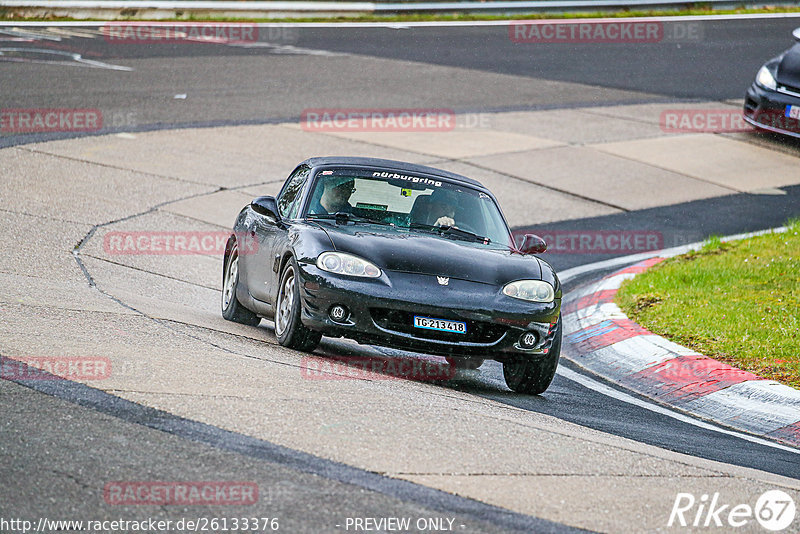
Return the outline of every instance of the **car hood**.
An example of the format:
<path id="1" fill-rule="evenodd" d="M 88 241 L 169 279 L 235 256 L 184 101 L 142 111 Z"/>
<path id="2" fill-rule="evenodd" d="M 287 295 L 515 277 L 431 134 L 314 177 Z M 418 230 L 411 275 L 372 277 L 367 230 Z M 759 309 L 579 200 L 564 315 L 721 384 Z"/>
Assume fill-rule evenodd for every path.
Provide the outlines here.
<path id="1" fill-rule="evenodd" d="M 331 226 L 325 225 L 324 229 L 328 234 L 336 250 L 353 254 L 368 260 L 387 271 L 411 272 L 467 280 L 495 285 L 502 285 L 510 281 L 521 279 L 542 279 L 542 266 L 536 257 L 465 242 L 410 232 L 373 231 L 362 225 L 347 225 Z"/>
<path id="2" fill-rule="evenodd" d="M 795 88 L 800 88 L 800 43 L 797 43 L 780 57 L 776 71 L 776 80 L 781 85 L 786 85 Z"/>

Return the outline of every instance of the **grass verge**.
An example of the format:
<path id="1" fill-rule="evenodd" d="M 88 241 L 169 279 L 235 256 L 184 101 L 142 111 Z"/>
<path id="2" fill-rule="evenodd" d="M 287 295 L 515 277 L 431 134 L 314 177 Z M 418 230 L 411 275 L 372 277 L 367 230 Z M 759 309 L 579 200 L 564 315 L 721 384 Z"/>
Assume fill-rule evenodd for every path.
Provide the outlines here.
<path id="1" fill-rule="evenodd" d="M 800 389 L 800 219 L 788 222 L 788 232 L 764 235 L 734 242 L 723 243 L 717 238 L 708 239 L 701 250 L 666 260 L 633 279 L 625 282 L 616 296 L 616 302 L 629 317 L 653 332 L 717 360 Z"/>
<path id="2" fill-rule="evenodd" d="M 156 22 L 187 22 L 191 21 L 202 22 L 249 22 L 253 23 L 284 22 L 421 22 L 444 21 L 525 20 L 597 18 L 658 17 L 673 16 L 695 16 L 745 14 L 800 13 L 800 6 L 770 6 L 761 8 L 715 9 L 707 8 L 694 8 L 675 10 L 633 10 L 556 13 L 542 13 L 490 14 L 457 12 L 447 13 L 417 13 L 386 15 L 358 15 L 350 16 L 282 18 L 206 17 L 194 15 L 187 13 L 184 17 L 160 19 Z M 12 8 L 0 9 L 0 17 L 4 22 L 27 21 L 92 21 L 88 19 L 77 19 L 69 17 L 23 17 Z M 121 14 L 111 20 L 143 20 L 134 15 L 130 16 Z M 398 2 L 405 5 L 413 5 L 414 2 Z"/>

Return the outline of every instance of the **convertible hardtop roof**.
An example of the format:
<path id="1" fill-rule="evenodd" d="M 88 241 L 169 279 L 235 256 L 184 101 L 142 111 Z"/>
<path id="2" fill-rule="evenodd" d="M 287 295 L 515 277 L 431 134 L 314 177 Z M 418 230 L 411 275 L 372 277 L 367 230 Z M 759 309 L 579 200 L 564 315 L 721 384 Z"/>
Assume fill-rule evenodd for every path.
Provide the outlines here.
<path id="1" fill-rule="evenodd" d="M 348 165 L 369 167 L 395 171 L 419 173 L 437 176 L 451 180 L 457 181 L 479 187 L 486 190 L 485 186 L 476 180 L 454 173 L 440 169 L 417 164 L 392 160 L 376 158 L 335 156 L 329 156 L 327 157 L 318 157 L 310 158 L 301 163 L 313 167 L 326 165 Z"/>

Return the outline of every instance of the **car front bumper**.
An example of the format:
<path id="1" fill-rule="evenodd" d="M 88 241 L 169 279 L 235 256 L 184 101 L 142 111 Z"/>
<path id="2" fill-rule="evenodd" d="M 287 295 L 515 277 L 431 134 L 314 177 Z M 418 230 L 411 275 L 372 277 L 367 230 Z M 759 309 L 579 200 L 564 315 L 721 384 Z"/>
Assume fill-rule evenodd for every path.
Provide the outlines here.
<path id="1" fill-rule="evenodd" d="M 758 128 L 800 138 L 800 121 L 785 116 L 787 105 L 800 106 L 800 93 L 789 92 L 791 93 L 768 90 L 753 83 L 745 95 L 744 112 L 744 117 L 747 122 Z"/>
<path id="2" fill-rule="evenodd" d="M 496 286 L 452 278 L 446 286 L 440 285 L 436 276 L 396 272 L 384 273 L 377 279 L 354 278 L 324 272 L 312 264 L 302 262 L 299 266 L 302 308 L 301 319 L 304 325 L 327 336 L 351 338 L 359 342 L 439 355 L 478 356 L 498 360 L 523 357 L 541 357 L 549 352 L 555 336 L 561 301 L 557 299 L 550 303 L 535 303 L 504 296 Z M 414 315 L 465 322 L 467 326 L 467 334 L 461 334 L 422 329 L 413 326 Z M 348 312 L 346 317 L 333 321 L 329 311 L 336 305 L 344 306 Z M 535 333 L 537 341 L 532 347 L 521 345 L 521 337 L 527 333 Z"/>

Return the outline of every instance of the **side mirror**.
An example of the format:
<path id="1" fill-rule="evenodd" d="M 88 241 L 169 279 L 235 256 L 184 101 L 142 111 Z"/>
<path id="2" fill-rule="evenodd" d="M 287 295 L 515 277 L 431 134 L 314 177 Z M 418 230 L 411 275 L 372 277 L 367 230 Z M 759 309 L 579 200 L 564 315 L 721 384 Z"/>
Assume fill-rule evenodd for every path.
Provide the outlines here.
<path id="1" fill-rule="evenodd" d="M 525 234 L 520 250 L 524 254 L 539 254 L 543 253 L 547 250 L 547 246 L 544 240 L 539 236 L 532 234 Z"/>
<path id="2" fill-rule="evenodd" d="M 794 30 L 792 34 L 794 39 L 799 42 L 800 42 L 800 28 L 798 28 Z"/>
<path id="3" fill-rule="evenodd" d="M 277 206 L 275 198 L 271 196 L 262 196 L 254 199 L 251 203 L 251 207 L 255 212 L 277 222 L 279 218 Z"/>

